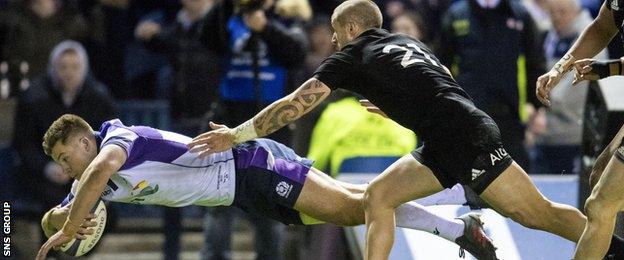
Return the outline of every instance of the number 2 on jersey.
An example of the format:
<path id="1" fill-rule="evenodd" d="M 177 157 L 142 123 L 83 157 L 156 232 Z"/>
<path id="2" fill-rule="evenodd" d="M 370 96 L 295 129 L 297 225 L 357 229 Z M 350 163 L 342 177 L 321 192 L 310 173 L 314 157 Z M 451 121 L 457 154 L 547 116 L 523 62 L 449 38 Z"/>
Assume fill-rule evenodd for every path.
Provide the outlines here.
<path id="1" fill-rule="evenodd" d="M 400 46 L 392 44 L 385 46 L 383 50 L 383 53 L 388 53 L 393 49 L 398 49 L 406 51 L 402 59 L 401 64 L 404 68 L 414 63 L 421 62 L 425 62 L 423 59 L 415 58 L 412 59 L 413 51 L 405 47 Z M 436 66 L 439 66 L 437 62 L 431 58 L 431 56 L 425 52 L 415 44 L 411 43 L 408 43 L 407 46 L 412 48 L 421 54 L 432 64 Z"/>

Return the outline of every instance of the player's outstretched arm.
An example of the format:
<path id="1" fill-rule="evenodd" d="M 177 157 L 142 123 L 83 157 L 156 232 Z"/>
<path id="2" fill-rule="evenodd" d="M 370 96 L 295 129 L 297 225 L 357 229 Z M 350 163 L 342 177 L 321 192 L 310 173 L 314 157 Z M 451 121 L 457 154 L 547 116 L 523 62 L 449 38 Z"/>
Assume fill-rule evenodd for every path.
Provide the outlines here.
<path id="1" fill-rule="evenodd" d="M 108 145 L 103 147 L 101 151 L 89 165 L 81 177 L 80 185 L 78 189 L 67 218 L 61 230 L 49 238 L 39 251 L 36 259 L 44 260 L 50 249 L 55 248 L 70 241 L 77 233 L 84 220 L 88 215 L 90 210 L 98 200 L 106 184 L 110 177 L 119 170 L 127 158 L 125 150 L 117 145 Z"/>
<path id="2" fill-rule="evenodd" d="M 293 122 L 310 111 L 323 101 L 330 93 L 331 89 L 319 80 L 312 78 L 307 81 L 291 94 L 275 102 L 264 109 L 252 119 L 255 131 L 259 137 L 268 135 L 278 130 L 284 126 Z M 239 142 L 248 140 L 237 140 Z"/>
<path id="3" fill-rule="evenodd" d="M 599 53 L 603 49 L 604 49 L 617 33 L 618 31 L 614 21 L 613 13 L 608 9 L 604 3 L 598 16 L 582 33 L 570 49 L 563 57 L 560 61 L 556 63 L 550 71 L 539 77 L 536 83 L 536 94 L 538 99 L 546 106 L 550 106 L 549 93 L 559 82 L 562 76 L 573 67 L 574 61 L 593 57 Z"/>
<path id="4" fill-rule="evenodd" d="M 330 94 L 331 90 L 327 85 L 312 77 L 292 93 L 276 101 L 264 109 L 251 119 L 235 128 L 231 129 L 224 126 L 211 123 L 212 131 L 200 135 L 194 138 L 188 145 L 192 152 L 199 152 L 199 156 L 202 156 L 230 149 L 233 145 L 247 141 L 258 137 L 262 137 L 271 134 L 286 125 L 296 120 L 310 111 L 323 101 Z"/>

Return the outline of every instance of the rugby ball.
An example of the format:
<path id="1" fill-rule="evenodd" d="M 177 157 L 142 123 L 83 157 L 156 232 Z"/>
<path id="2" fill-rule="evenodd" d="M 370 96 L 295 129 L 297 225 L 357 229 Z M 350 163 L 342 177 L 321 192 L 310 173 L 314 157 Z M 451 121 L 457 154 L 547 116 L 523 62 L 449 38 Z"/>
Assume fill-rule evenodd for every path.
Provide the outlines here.
<path id="1" fill-rule="evenodd" d="M 86 239 L 80 240 L 74 238 L 70 241 L 60 247 L 60 251 L 68 255 L 73 256 L 81 256 L 85 254 L 91 250 L 97 243 L 100 239 L 104 231 L 106 224 L 107 216 L 107 212 L 106 207 L 103 201 L 99 199 L 99 201 L 91 211 L 96 217 L 91 221 L 95 221 L 97 225 L 91 228 L 95 232 L 90 235 L 86 235 Z"/>

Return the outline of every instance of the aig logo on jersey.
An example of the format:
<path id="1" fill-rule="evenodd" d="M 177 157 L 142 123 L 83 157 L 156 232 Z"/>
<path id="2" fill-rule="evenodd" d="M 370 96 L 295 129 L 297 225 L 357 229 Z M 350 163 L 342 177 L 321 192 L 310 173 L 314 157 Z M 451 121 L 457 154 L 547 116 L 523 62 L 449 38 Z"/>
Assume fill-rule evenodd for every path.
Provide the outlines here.
<path id="1" fill-rule="evenodd" d="M 611 9 L 614 11 L 619 11 L 620 7 L 618 2 L 620 1 L 618 0 L 613 0 L 611 3 Z"/>
<path id="2" fill-rule="evenodd" d="M 494 166 L 498 160 L 499 161 L 500 161 L 507 156 L 508 156 L 508 154 L 504 148 L 498 148 L 492 153 L 490 153 L 491 165 Z"/>
<path id="3" fill-rule="evenodd" d="M 280 181 L 276 187 L 276 190 L 277 194 L 283 197 L 287 198 L 289 195 L 293 187 L 293 185 L 288 183 L 284 181 Z"/>

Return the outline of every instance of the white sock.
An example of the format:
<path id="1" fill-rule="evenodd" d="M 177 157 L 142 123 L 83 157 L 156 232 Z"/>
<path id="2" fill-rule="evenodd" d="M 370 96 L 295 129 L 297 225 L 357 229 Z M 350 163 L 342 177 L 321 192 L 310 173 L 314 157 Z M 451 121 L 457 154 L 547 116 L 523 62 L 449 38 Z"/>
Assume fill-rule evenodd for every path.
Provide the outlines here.
<path id="1" fill-rule="evenodd" d="M 415 200 L 418 204 L 425 206 L 440 205 L 463 205 L 467 203 L 463 186 L 461 184 L 457 184 L 450 189 L 445 189 L 439 192 L 426 197 Z"/>
<path id="2" fill-rule="evenodd" d="M 464 230 L 464 222 L 458 219 L 450 219 L 439 216 L 429 211 L 425 207 L 414 202 L 408 202 L 396 208 L 395 213 L 396 223 L 397 227 L 409 228 L 424 231 L 438 235 L 452 242 L 463 234 Z"/>

